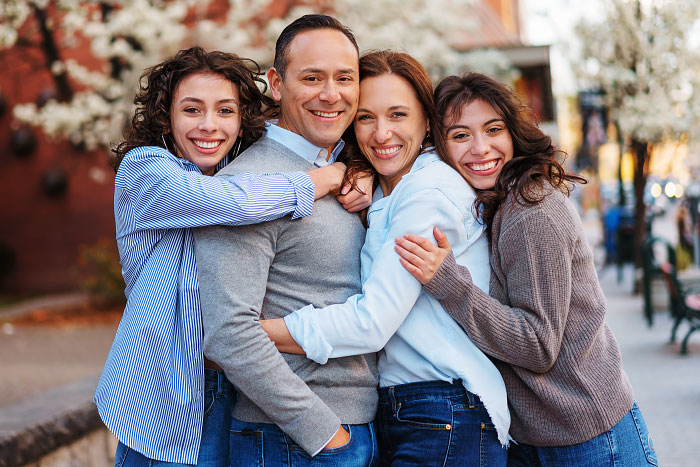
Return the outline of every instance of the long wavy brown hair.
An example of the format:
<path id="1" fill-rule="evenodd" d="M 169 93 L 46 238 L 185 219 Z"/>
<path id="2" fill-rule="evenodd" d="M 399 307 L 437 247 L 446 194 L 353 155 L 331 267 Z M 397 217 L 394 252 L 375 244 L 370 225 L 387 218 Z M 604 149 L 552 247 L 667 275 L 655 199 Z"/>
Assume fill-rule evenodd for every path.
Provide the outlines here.
<path id="1" fill-rule="evenodd" d="M 368 52 L 359 59 L 359 77 L 360 81 L 367 78 L 388 75 L 396 75 L 406 80 L 414 91 L 426 117 L 432 123 L 434 119 L 432 83 L 426 70 L 417 60 L 405 53 L 388 50 Z M 339 159 L 346 164 L 347 168 L 345 175 L 344 182 L 353 184 L 357 174 L 361 172 L 370 173 L 375 171 L 366 158 L 361 152 L 356 141 L 353 124 L 346 131 L 343 138 L 346 143 L 345 148 Z M 426 148 L 433 145 L 429 133 L 423 140 L 422 147 Z"/>
<path id="2" fill-rule="evenodd" d="M 475 73 L 468 73 L 461 76 L 448 76 L 439 83 L 435 90 L 435 115 L 433 130 L 435 143 L 438 152 L 445 162 L 450 163 L 447 156 L 446 129 L 461 118 L 461 113 L 465 106 L 479 99 L 490 105 L 503 120 L 512 138 L 513 146 L 513 159 L 505 164 L 492 189 L 477 191 L 474 209 L 486 227 L 490 239 L 493 219 L 499 208 L 510 192 L 514 192 L 516 201 L 524 205 L 533 205 L 542 201 L 546 192 L 543 188 L 543 183 L 547 182 L 557 189 L 568 195 L 573 187 L 572 183 L 587 183 L 585 178 L 566 172 L 557 157 L 566 158 L 566 153 L 554 148 L 549 137 L 540 130 L 532 113 L 513 92 L 500 83 L 483 74 Z"/>
<path id="3" fill-rule="evenodd" d="M 171 124 L 171 103 L 177 87 L 184 77 L 198 73 L 220 76 L 234 83 L 238 89 L 241 113 L 241 150 L 245 149 L 262 135 L 265 121 L 276 109 L 274 101 L 263 94 L 268 87 L 261 77 L 260 69 L 256 62 L 233 54 L 216 51 L 207 52 L 202 47 L 193 47 L 179 52 L 174 56 L 159 64 L 145 70 L 139 81 L 139 89 L 133 101 L 137 106 L 131 125 L 125 132 L 120 143 L 112 151 L 116 154 L 114 166 L 116 172 L 125 154 L 132 149 L 142 146 L 164 146 L 164 138 L 170 148 L 175 148 L 174 140 L 168 135 Z"/>

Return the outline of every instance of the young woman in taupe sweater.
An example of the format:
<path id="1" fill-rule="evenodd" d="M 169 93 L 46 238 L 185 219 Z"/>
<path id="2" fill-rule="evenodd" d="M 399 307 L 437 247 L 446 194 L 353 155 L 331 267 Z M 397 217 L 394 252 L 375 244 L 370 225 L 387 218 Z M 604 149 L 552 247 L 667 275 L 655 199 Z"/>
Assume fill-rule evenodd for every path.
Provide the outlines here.
<path id="1" fill-rule="evenodd" d="M 445 237 L 436 229 L 437 246 L 422 237 L 411 235 L 395 240 L 402 264 L 424 285 L 424 289 L 439 300 L 477 346 L 493 358 L 506 383 L 512 419 L 510 434 L 516 442 L 509 450 L 508 466 L 621 466 L 658 465 L 649 432 L 632 395 L 631 385 L 621 366 L 621 357 L 617 342 L 604 320 L 606 305 L 577 211 L 568 198 L 571 182 L 586 182 L 580 177 L 564 172 L 549 138 L 540 131 L 511 91 L 484 75 L 473 73 L 445 78 L 436 89 L 437 127 L 434 131 L 438 151 L 478 192 L 475 207 L 485 224 L 490 246 L 491 280 L 488 295 L 473 285 L 469 271 L 455 262 Z"/>

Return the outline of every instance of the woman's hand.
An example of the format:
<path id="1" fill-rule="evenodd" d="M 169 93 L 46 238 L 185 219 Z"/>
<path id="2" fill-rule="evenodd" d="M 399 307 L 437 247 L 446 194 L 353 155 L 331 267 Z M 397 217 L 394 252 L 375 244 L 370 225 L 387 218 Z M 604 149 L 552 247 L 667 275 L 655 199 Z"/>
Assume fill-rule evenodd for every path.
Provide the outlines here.
<path id="1" fill-rule="evenodd" d="M 435 273 L 444 260 L 450 253 L 451 247 L 445 235 L 435 226 L 433 232 L 438 246 L 421 236 L 413 234 L 407 234 L 402 237 L 395 239 L 395 250 L 400 256 L 399 260 L 404 267 L 410 273 L 424 285 L 431 281 Z"/>
<path id="2" fill-rule="evenodd" d="M 336 194 L 341 187 L 342 180 L 343 180 L 346 168 L 345 164 L 336 161 L 335 163 L 322 167 L 311 170 L 307 172 L 311 180 L 315 187 L 315 200 L 319 199 L 328 194 Z"/>
<path id="3" fill-rule="evenodd" d="M 361 173 L 356 180 L 356 188 L 351 190 L 351 184 L 345 184 L 336 198 L 348 212 L 357 212 L 369 206 L 372 200 L 372 191 L 374 178 L 374 174 Z M 363 191 L 361 193 L 358 188 Z"/>
<path id="4" fill-rule="evenodd" d="M 323 449 L 333 449 L 341 447 L 347 444 L 350 440 L 350 435 L 346 429 L 341 425 L 335 434 L 328 443 Z"/>

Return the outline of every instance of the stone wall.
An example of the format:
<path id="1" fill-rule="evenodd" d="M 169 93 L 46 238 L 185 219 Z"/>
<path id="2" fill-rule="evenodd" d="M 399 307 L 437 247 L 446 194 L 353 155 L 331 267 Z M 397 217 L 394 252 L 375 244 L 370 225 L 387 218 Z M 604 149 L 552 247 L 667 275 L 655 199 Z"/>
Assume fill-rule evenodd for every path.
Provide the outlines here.
<path id="1" fill-rule="evenodd" d="M 57 388 L 12 406 L 0 408 L 0 467 L 28 466 L 37 467 L 96 467 L 113 465 L 116 446 L 116 439 L 104 428 L 92 399 L 97 381 L 97 377 L 91 377 L 66 386 Z"/>

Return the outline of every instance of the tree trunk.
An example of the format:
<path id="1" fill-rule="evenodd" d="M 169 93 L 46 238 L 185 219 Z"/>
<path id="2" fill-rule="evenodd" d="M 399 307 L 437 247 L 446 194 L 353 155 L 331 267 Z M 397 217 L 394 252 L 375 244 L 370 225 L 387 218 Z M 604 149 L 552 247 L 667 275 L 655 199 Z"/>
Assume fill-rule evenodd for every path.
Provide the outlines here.
<path id="1" fill-rule="evenodd" d="M 644 201 L 644 195 L 646 183 L 648 175 L 650 155 L 650 145 L 646 142 L 633 139 L 631 143 L 631 148 L 634 159 L 634 175 L 635 211 L 634 246 L 634 253 L 635 265 L 637 268 L 641 267 L 641 246 L 643 239 L 647 232 L 646 207 Z"/>
<path id="2" fill-rule="evenodd" d="M 67 72 L 63 71 L 56 73 L 52 69 L 55 62 L 61 61 L 61 59 L 52 30 L 49 25 L 46 11 L 32 2 L 33 11 L 38 23 L 42 39 L 42 47 L 46 60 L 46 64 L 57 88 L 57 97 L 59 101 L 64 102 L 70 101 L 73 96 L 73 91 L 68 80 Z"/>

